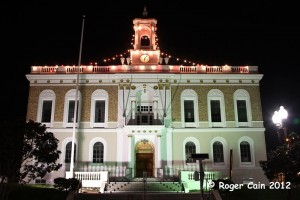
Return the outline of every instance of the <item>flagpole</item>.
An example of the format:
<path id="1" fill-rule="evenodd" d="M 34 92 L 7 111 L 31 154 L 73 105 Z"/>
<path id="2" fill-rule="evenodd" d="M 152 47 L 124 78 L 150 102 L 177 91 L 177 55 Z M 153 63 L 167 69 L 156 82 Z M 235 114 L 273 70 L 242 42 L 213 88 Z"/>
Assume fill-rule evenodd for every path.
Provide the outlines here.
<path id="1" fill-rule="evenodd" d="M 73 126 L 72 143 L 71 153 L 70 170 L 70 175 L 72 179 L 74 176 L 74 168 L 75 146 L 76 130 L 77 118 L 78 102 L 79 84 L 79 79 L 81 62 L 82 46 L 83 39 L 84 25 L 85 15 L 83 15 L 82 25 L 81 36 L 80 45 L 79 56 L 77 72 L 76 90 L 75 97 L 75 104 L 73 122 Z M 78 149 L 78 144 L 77 147 Z"/>

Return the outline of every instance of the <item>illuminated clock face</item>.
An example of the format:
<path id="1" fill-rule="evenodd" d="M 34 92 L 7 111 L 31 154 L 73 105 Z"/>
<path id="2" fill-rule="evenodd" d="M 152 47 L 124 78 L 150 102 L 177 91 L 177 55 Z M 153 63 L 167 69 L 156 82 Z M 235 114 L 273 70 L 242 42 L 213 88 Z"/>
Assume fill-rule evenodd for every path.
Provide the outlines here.
<path id="1" fill-rule="evenodd" d="M 150 56 L 146 54 L 143 54 L 142 56 L 141 54 L 140 61 L 146 63 L 150 60 Z"/>

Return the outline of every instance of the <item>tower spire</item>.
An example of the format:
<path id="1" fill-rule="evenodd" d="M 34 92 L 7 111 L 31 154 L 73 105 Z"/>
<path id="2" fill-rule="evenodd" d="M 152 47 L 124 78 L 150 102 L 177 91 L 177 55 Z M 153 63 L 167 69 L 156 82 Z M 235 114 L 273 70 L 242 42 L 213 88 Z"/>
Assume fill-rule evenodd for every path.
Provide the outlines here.
<path id="1" fill-rule="evenodd" d="M 144 6 L 143 15 L 143 17 L 147 17 L 148 13 L 147 8 L 148 7 Z"/>

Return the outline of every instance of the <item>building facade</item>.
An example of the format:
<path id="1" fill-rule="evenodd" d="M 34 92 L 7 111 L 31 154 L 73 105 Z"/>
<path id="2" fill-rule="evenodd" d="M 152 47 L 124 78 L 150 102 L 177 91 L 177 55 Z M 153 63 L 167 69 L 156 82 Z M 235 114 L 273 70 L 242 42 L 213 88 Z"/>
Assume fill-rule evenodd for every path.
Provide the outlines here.
<path id="1" fill-rule="evenodd" d="M 26 75 L 30 83 L 27 118 L 44 124 L 48 127 L 47 131 L 54 133 L 59 142 L 59 148 L 62 152 L 58 161 L 63 166 L 59 171 L 50 173 L 45 177 L 48 183 L 52 183 L 54 178 L 63 177 L 70 169 L 72 146 L 74 141 L 74 171 L 86 172 L 108 170 L 111 177 L 124 177 L 131 178 L 143 176 L 143 172 L 147 172 L 147 177 L 178 177 L 183 170 L 199 170 L 199 165 L 190 157 L 194 153 L 208 153 L 209 158 L 203 161 L 204 170 L 219 174 L 220 178 L 232 176 L 232 180 L 237 183 L 252 179 L 257 182 L 268 182 L 259 164 L 259 160 L 266 160 L 266 151 L 259 82 L 264 75 L 258 73 L 258 66 L 237 66 L 171 65 L 172 57 L 163 55 L 157 47 L 157 20 L 153 18 L 137 18 L 133 20 L 134 42 L 129 57 L 120 57 L 120 64 L 103 66 L 94 65 L 86 66 L 32 66 L 31 73 Z M 73 142 L 73 131 L 75 106 L 78 108 L 75 133 L 75 138 Z M 76 82 L 78 75 L 80 83 Z M 78 83 L 79 89 L 75 90 Z"/>

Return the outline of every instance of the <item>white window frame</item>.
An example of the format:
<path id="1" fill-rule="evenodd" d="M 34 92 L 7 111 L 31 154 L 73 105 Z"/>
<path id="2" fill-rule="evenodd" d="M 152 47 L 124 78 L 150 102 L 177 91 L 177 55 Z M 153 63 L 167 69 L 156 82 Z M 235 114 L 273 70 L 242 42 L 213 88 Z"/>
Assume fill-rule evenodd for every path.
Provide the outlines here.
<path id="1" fill-rule="evenodd" d="M 194 90 L 190 89 L 185 89 L 181 94 L 181 115 L 182 127 L 199 127 L 199 121 L 198 104 L 198 96 L 196 92 Z M 194 122 L 185 122 L 184 104 L 185 99 L 186 100 L 192 100 L 194 103 Z"/>
<path id="2" fill-rule="evenodd" d="M 234 92 L 234 109 L 235 115 L 236 127 L 252 127 L 252 113 L 250 97 L 249 93 L 245 90 L 243 89 L 239 89 Z M 240 122 L 239 123 L 238 118 L 237 101 L 240 100 L 245 100 L 246 104 L 247 118 L 247 122 Z"/>
<path id="3" fill-rule="evenodd" d="M 53 127 L 54 116 L 55 108 L 55 104 L 56 96 L 54 91 L 52 90 L 44 90 L 40 93 L 39 98 L 38 108 L 37 117 L 37 122 L 41 122 L 42 121 L 43 103 L 45 101 L 52 101 L 51 116 L 51 118 L 50 123 L 42 123 L 47 127 Z"/>
<path id="4" fill-rule="evenodd" d="M 238 156 L 239 162 L 241 167 L 255 167 L 255 159 L 254 148 L 254 144 L 253 140 L 249 137 L 247 136 L 243 136 L 245 137 L 241 137 L 238 141 Z M 241 142 L 242 142 L 244 141 L 248 142 L 250 146 L 251 162 L 242 162 L 241 159 L 241 155 L 240 146 Z"/>
<path id="5" fill-rule="evenodd" d="M 109 97 L 108 93 L 104 90 L 103 89 L 100 89 L 96 90 L 92 93 L 91 102 L 90 123 L 90 127 L 92 128 L 97 127 L 101 127 L 105 128 L 108 127 L 108 119 Z M 94 122 L 95 120 L 95 104 L 97 100 L 104 101 L 105 101 L 105 116 L 104 123 L 98 123 Z"/>
<path id="6" fill-rule="evenodd" d="M 89 160 L 92 164 L 93 161 L 93 147 L 96 142 L 101 142 L 103 145 L 104 146 L 103 151 L 104 151 L 103 154 L 103 163 L 93 163 L 94 164 L 100 164 L 98 165 L 104 164 L 107 160 L 107 143 L 105 139 L 100 137 L 96 137 L 92 139 L 89 143 Z"/>
<path id="7" fill-rule="evenodd" d="M 212 163 L 213 167 L 226 167 L 228 164 L 228 146 L 227 142 L 224 138 L 220 137 L 216 137 L 212 139 L 211 144 L 211 151 Z M 215 163 L 214 160 L 213 146 L 214 142 L 221 142 L 223 146 L 223 152 L 224 162 Z"/>
<path id="8" fill-rule="evenodd" d="M 200 153 L 200 143 L 197 138 L 193 137 L 187 137 L 183 142 L 182 151 L 183 149 L 183 160 L 184 164 L 189 165 L 198 165 L 197 162 L 191 163 L 186 163 L 186 156 L 185 147 L 188 142 L 193 142 L 195 144 L 196 148 L 196 153 Z"/>
<path id="9" fill-rule="evenodd" d="M 207 96 L 208 112 L 209 127 L 226 127 L 226 120 L 225 109 L 224 96 L 222 92 L 220 90 L 216 89 L 213 89 L 209 91 Z M 220 104 L 221 122 L 212 122 L 211 113 L 211 100 L 217 100 L 221 103 Z"/>
<path id="10" fill-rule="evenodd" d="M 75 101 L 76 90 L 74 89 L 72 89 L 67 92 L 65 96 L 64 108 L 64 112 L 63 127 L 73 127 L 73 122 L 68 122 L 69 104 L 70 101 Z M 78 93 L 78 106 L 77 104 L 78 112 L 78 118 L 77 120 L 76 127 L 78 127 L 81 119 L 81 94 L 79 90 Z"/>

